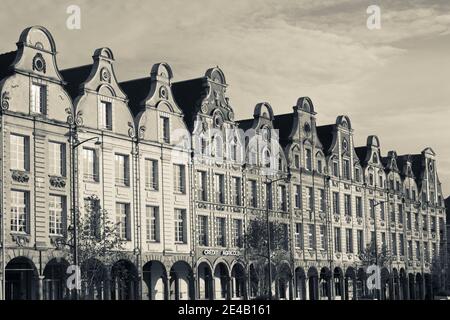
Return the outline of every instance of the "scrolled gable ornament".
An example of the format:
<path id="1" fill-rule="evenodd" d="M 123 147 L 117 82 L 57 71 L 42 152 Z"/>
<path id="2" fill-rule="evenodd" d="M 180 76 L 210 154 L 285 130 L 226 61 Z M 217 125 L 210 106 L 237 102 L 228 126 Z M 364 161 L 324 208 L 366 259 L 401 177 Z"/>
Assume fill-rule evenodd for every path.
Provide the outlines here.
<path id="1" fill-rule="evenodd" d="M 4 111 L 9 109 L 10 103 L 9 105 L 10 95 L 8 91 L 4 91 L 2 94 L 1 99 L 1 110 Z"/>

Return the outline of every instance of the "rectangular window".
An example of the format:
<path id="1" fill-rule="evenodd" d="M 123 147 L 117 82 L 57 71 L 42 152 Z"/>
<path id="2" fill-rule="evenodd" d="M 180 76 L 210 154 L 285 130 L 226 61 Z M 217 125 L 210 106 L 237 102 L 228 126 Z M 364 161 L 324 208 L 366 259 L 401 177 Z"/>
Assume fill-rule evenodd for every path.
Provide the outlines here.
<path id="1" fill-rule="evenodd" d="M 353 253 L 353 230 L 351 229 L 346 229 L 346 252 L 349 253 Z"/>
<path id="2" fill-rule="evenodd" d="M 371 219 L 375 219 L 375 201 L 372 199 L 369 200 L 370 213 L 370 217 Z"/>
<path id="3" fill-rule="evenodd" d="M 161 133 L 162 141 L 165 143 L 170 143 L 170 127 L 169 118 L 167 117 L 160 117 L 161 129 L 162 130 Z"/>
<path id="4" fill-rule="evenodd" d="M 408 212 L 406 213 L 407 221 L 407 229 L 410 230 L 411 230 L 412 227 L 411 214 L 412 213 Z"/>
<path id="5" fill-rule="evenodd" d="M 307 210 L 311 210 L 310 211 L 314 210 L 314 201 L 313 188 L 311 187 L 306 187 L 306 200 Z"/>
<path id="6" fill-rule="evenodd" d="M 265 188 L 266 190 L 265 194 L 267 199 L 267 205 L 269 209 L 269 210 L 273 210 L 273 199 L 272 184 L 268 183 L 270 184 L 265 184 Z"/>
<path id="7" fill-rule="evenodd" d="M 116 185 L 125 186 L 129 186 L 129 158 L 127 155 L 115 154 L 115 181 Z"/>
<path id="8" fill-rule="evenodd" d="M 343 174 L 345 179 L 350 180 L 350 161 L 346 159 L 344 159 L 343 164 L 343 172 L 344 170 Z"/>
<path id="9" fill-rule="evenodd" d="M 375 231 L 371 231 L 371 243 L 375 244 L 377 239 L 376 240 L 376 235 Z"/>
<path id="10" fill-rule="evenodd" d="M 337 162 L 333 162 L 333 176 L 338 177 L 339 175 L 338 164 Z"/>
<path id="11" fill-rule="evenodd" d="M 50 175 L 59 176 L 66 176 L 65 168 L 66 170 L 66 165 L 65 154 L 66 156 L 65 147 L 66 145 L 63 143 L 53 142 L 49 142 L 49 162 L 48 166 Z"/>
<path id="12" fill-rule="evenodd" d="M 146 240 L 150 242 L 159 242 L 159 208 L 154 206 L 146 206 Z"/>
<path id="13" fill-rule="evenodd" d="M 309 224 L 308 227 L 308 245 L 310 249 L 315 249 L 316 247 L 316 242 L 315 225 L 313 224 Z"/>
<path id="14" fill-rule="evenodd" d="M 431 232 L 436 232 L 436 217 L 432 216 L 431 219 Z"/>
<path id="15" fill-rule="evenodd" d="M 149 159 L 145 159 L 145 180 L 146 188 L 152 190 L 157 190 L 159 189 L 159 185 L 158 180 L 159 182 L 158 173 L 159 169 L 158 168 L 158 162 L 157 160 Z"/>
<path id="16" fill-rule="evenodd" d="M 231 189 L 232 187 L 231 194 L 232 204 L 235 205 L 240 206 L 241 204 L 241 178 L 239 177 L 232 177 L 232 182 Z"/>
<path id="17" fill-rule="evenodd" d="M 101 101 L 100 104 L 100 127 L 101 129 L 112 130 L 112 106 L 111 102 Z"/>
<path id="18" fill-rule="evenodd" d="M 199 245 L 202 246 L 208 246 L 208 217 L 206 216 L 198 216 L 198 221 L 199 231 L 198 229 Z"/>
<path id="19" fill-rule="evenodd" d="M 63 230 L 65 215 L 65 200 L 62 196 L 50 195 L 49 198 L 49 234 L 54 235 L 63 235 L 64 228 Z"/>
<path id="20" fill-rule="evenodd" d="M 182 209 L 175 209 L 175 215 L 174 219 L 175 225 L 175 242 L 178 243 L 185 243 L 187 242 L 186 235 L 186 210 Z"/>
<path id="21" fill-rule="evenodd" d="M 207 173 L 204 171 L 197 171 L 197 177 L 198 193 L 198 197 L 200 201 L 207 201 Z"/>
<path id="22" fill-rule="evenodd" d="M 416 192 L 413 188 L 412 193 L 412 200 L 415 201 L 416 201 Z"/>
<path id="23" fill-rule="evenodd" d="M 358 253 L 359 253 L 363 252 L 364 248 L 364 235 L 363 230 L 357 230 L 357 237 Z"/>
<path id="24" fill-rule="evenodd" d="M 423 224 L 422 227 L 423 231 L 428 231 L 428 220 L 426 215 L 424 215 L 422 216 L 423 220 Z"/>
<path id="25" fill-rule="evenodd" d="M 286 186 L 284 185 L 279 185 L 278 188 L 278 198 L 279 210 L 283 211 L 287 211 L 287 203 Z"/>
<path id="26" fill-rule="evenodd" d="M 294 185 L 295 199 L 295 208 L 297 209 L 301 208 L 301 186 L 299 185 Z"/>
<path id="27" fill-rule="evenodd" d="M 361 182 L 361 175 L 360 170 L 359 168 L 355 168 L 355 178 L 356 182 Z"/>
<path id="28" fill-rule="evenodd" d="M 340 214 L 340 210 L 339 197 L 339 193 L 337 192 L 333 192 L 333 213 L 336 214 Z"/>
<path id="29" fill-rule="evenodd" d="M 362 217 L 363 215 L 362 201 L 362 197 L 358 196 L 356 196 L 356 211 L 357 217 Z"/>
<path id="30" fill-rule="evenodd" d="M 423 244 L 424 248 L 424 260 L 427 262 L 429 262 L 429 249 L 428 242 L 424 242 Z"/>
<path id="31" fill-rule="evenodd" d="M 127 240 L 127 241 L 131 240 L 130 215 L 130 205 L 127 203 L 116 203 L 116 218 L 118 237 L 122 240 Z"/>
<path id="32" fill-rule="evenodd" d="M 323 169 L 322 160 L 318 159 L 320 160 L 317 160 L 317 171 L 318 173 L 322 173 L 323 171 Z"/>
<path id="33" fill-rule="evenodd" d="M 215 201 L 222 204 L 225 203 L 225 192 L 224 175 L 222 174 L 215 174 L 214 177 L 214 185 L 215 197 Z"/>
<path id="34" fill-rule="evenodd" d="M 183 165 L 179 165 L 175 164 L 174 167 L 174 190 L 175 192 L 184 194 L 186 192 L 186 188 L 185 181 L 186 180 L 185 175 L 185 166 Z"/>
<path id="35" fill-rule="evenodd" d="M 401 223 L 402 224 L 404 219 L 403 214 L 403 206 L 402 204 L 398 204 L 398 219 L 399 223 Z"/>
<path id="36" fill-rule="evenodd" d="M 31 112 L 33 113 L 46 114 L 47 102 L 47 88 L 45 85 L 37 84 L 32 84 L 31 87 Z"/>
<path id="37" fill-rule="evenodd" d="M 419 214 L 417 213 L 414 214 L 414 218 L 415 222 L 414 220 L 415 230 L 418 231 L 419 231 Z"/>
<path id="38" fill-rule="evenodd" d="M 379 207 L 380 205 L 380 219 L 384 221 L 385 219 L 385 204 L 384 202 L 380 202 Z"/>
<path id="39" fill-rule="evenodd" d="M 390 213 L 391 218 L 391 222 L 395 223 L 396 221 L 396 219 L 395 204 L 393 203 L 390 204 L 391 210 L 391 215 Z"/>
<path id="40" fill-rule="evenodd" d="M 405 254 L 404 240 L 404 236 L 403 234 L 399 234 L 399 252 L 401 256 L 404 256 Z"/>
<path id="41" fill-rule="evenodd" d="M 249 205 L 254 208 L 258 207 L 257 206 L 257 184 L 256 180 L 250 180 L 248 181 L 249 189 Z"/>
<path id="42" fill-rule="evenodd" d="M 419 241 L 416 241 L 416 259 L 419 260 L 420 260 L 421 256 L 421 252 L 420 243 Z"/>
<path id="43" fill-rule="evenodd" d="M 24 191 L 20 191 L 12 190 L 11 193 L 11 231 L 15 232 L 28 233 L 29 198 L 28 193 Z"/>
<path id="44" fill-rule="evenodd" d="M 312 154 L 311 149 L 305 149 L 305 155 L 306 169 L 310 171 L 312 170 Z"/>
<path id="45" fill-rule="evenodd" d="M 413 245 L 412 241 L 408 241 L 407 244 L 408 242 L 408 257 L 411 261 L 413 258 Z"/>
<path id="46" fill-rule="evenodd" d="M 84 179 L 90 181 L 98 181 L 98 160 L 96 151 L 94 149 L 84 148 L 83 151 L 83 161 L 84 175 Z"/>
<path id="47" fill-rule="evenodd" d="M 351 196 L 347 194 L 345 194 L 344 197 L 345 211 L 345 215 L 350 216 L 352 215 L 351 198 Z"/>
<path id="48" fill-rule="evenodd" d="M 397 255 L 397 240 L 396 233 L 392 233 L 391 236 L 391 247 L 392 253 L 393 255 Z"/>
<path id="49" fill-rule="evenodd" d="M 294 157 L 294 164 L 295 168 L 299 169 L 300 167 L 300 156 L 297 154 L 295 154 Z"/>
<path id="50" fill-rule="evenodd" d="M 217 219 L 216 217 L 216 245 L 220 247 L 226 247 L 226 222 L 225 218 L 218 217 Z"/>
<path id="51" fill-rule="evenodd" d="M 320 225 L 319 228 L 319 232 L 320 242 L 321 250 L 326 250 L 327 248 L 327 243 L 326 230 L 326 226 L 324 225 Z"/>
<path id="52" fill-rule="evenodd" d="M 100 199 L 90 197 L 84 199 L 84 206 L 86 215 L 89 219 L 88 218 L 88 223 L 86 226 L 87 231 L 90 237 L 92 237 L 96 239 L 100 239 L 101 225 L 101 216 Z"/>
<path id="53" fill-rule="evenodd" d="M 13 169 L 23 171 L 29 171 L 29 138 L 21 135 L 11 134 L 10 137 L 10 168 Z"/>
<path id="54" fill-rule="evenodd" d="M 381 232 L 381 242 L 382 246 L 385 246 L 386 244 L 386 234 L 385 232 Z"/>
<path id="55" fill-rule="evenodd" d="M 295 247 L 298 249 L 303 249 L 303 227 L 301 223 L 296 223 L 295 228 L 296 226 L 295 233 Z"/>
<path id="56" fill-rule="evenodd" d="M 339 227 L 335 227 L 334 229 L 335 247 L 335 252 L 339 252 L 338 253 L 342 252 L 341 241 L 341 229 Z"/>
<path id="57" fill-rule="evenodd" d="M 232 242 L 233 247 L 242 248 L 243 244 L 242 237 L 243 230 L 242 229 L 242 220 L 240 219 L 233 219 L 232 231 L 233 237 L 233 244 Z"/>
<path id="58" fill-rule="evenodd" d="M 326 208 L 325 189 L 319 189 L 319 204 L 320 212 L 325 212 Z"/>

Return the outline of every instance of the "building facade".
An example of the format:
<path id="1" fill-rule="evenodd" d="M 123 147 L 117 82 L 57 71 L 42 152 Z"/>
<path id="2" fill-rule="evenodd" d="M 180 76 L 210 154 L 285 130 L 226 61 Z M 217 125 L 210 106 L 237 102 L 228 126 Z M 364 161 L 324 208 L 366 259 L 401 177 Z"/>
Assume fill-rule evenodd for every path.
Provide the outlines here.
<path id="1" fill-rule="evenodd" d="M 17 45 L 17 50 L 0 55 L 1 151 L 1 299 L 70 299 L 68 266 L 79 262 L 74 243 L 79 225 L 76 217 L 94 213 L 102 219 L 113 221 L 120 244 L 120 255 L 110 253 L 80 263 L 83 270 L 94 265 L 102 270 L 94 285 L 82 283 L 79 293 L 85 299 L 143 299 L 147 300 L 228 299 L 250 299 L 258 296 L 256 267 L 245 249 L 245 231 L 253 217 L 267 215 L 282 225 L 288 256 L 277 268 L 272 287 L 275 296 L 280 299 L 316 300 L 321 299 L 361 299 L 367 297 L 367 266 L 359 255 L 372 243 L 377 250 L 389 250 L 389 263 L 382 265 L 379 299 L 429 299 L 445 284 L 447 241 L 445 205 L 437 172 L 436 155 L 430 147 L 417 154 L 398 155 L 394 150 L 382 155 L 380 141 L 376 136 L 368 137 L 366 146 L 354 146 L 352 121 L 346 116 L 339 116 L 334 124 L 317 127 L 314 103 L 307 97 L 299 98 L 291 113 L 276 116 L 270 103 L 258 103 L 254 109 L 253 118 L 237 121 L 226 91 L 228 85 L 221 69 L 216 66 L 197 79 L 174 82 L 171 67 L 164 62 L 153 65 L 149 77 L 123 82 L 117 80 L 114 70 L 115 60 L 111 49 L 101 48 L 94 51 L 92 64 L 62 70 L 58 70 L 55 40 L 45 28 L 36 26 L 23 30 Z"/>

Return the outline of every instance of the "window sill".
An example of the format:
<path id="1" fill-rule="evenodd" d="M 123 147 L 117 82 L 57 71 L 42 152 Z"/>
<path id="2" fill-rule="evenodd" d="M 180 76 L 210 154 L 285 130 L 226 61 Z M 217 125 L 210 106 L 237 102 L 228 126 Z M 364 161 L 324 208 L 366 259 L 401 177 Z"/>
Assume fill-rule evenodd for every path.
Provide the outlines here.
<path id="1" fill-rule="evenodd" d="M 159 191 L 159 188 L 156 188 L 148 187 L 146 185 L 145 190 L 151 192 L 155 192 Z"/>
<path id="2" fill-rule="evenodd" d="M 188 242 L 178 241 L 173 242 L 178 245 L 186 245 L 187 243 Z"/>
<path id="3" fill-rule="evenodd" d="M 160 241 L 158 240 L 147 240 L 147 242 L 146 240 L 147 244 L 160 244 Z"/>

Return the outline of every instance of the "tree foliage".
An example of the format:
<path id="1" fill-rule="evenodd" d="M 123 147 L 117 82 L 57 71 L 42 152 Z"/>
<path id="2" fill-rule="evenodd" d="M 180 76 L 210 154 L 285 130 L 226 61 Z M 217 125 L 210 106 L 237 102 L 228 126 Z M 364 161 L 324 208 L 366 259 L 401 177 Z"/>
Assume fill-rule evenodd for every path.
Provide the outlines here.
<path id="1" fill-rule="evenodd" d="M 384 243 L 378 251 L 373 241 L 365 247 L 359 254 L 359 258 L 362 262 L 364 266 L 377 265 L 381 267 L 386 266 L 392 261 L 393 257 L 390 251 Z"/>
<path id="2" fill-rule="evenodd" d="M 252 290 L 257 292 L 259 296 L 267 295 L 269 279 L 268 270 L 268 259 L 269 255 L 268 250 L 268 230 L 266 217 L 263 215 L 258 215 L 251 218 L 249 225 L 245 233 L 245 245 L 246 253 L 253 266 L 253 269 L 256 274 L 255 281 L 252 281 Z M 276 221 L 270 221 L 270 257 L 272 265 L 272 280 L 275 280 L 280 270 L 282 261 L 289 260 L 289 242 L 287 230 L 287 225 Z"/>

